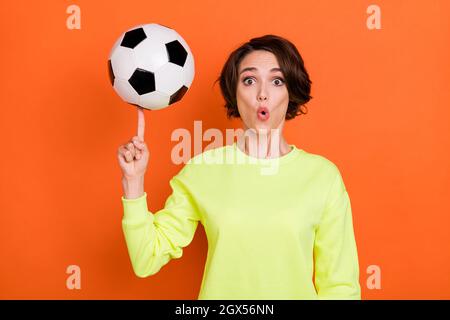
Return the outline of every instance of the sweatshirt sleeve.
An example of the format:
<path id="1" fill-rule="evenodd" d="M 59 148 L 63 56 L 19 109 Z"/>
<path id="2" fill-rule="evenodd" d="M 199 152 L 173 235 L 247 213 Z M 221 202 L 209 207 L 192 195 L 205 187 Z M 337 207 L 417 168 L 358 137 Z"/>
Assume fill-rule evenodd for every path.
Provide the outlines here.
<path id="1" fill-rule="evenodd" d="M 122 220 L 122 227 L 129 255 L 134 272 L 137 276 L 143 278 L 155 274 L 166 264 L 173 258 L 180 258 L 183 252 L 182 248 L 190 244 L 195 233 L 198 223 L 200 219 L 197 207 L 183 180 L 185 170 L 184 169 L 177 175 L 170 180 L 170 184 L 172 191 L 171 195 L 167 199 L 164 207 L 155 213 L 148 211 L 147 204 L 147 193 L 136 199 L 125 199 L 122 195 L 122 201 L 124 212 Z"/>
<path id="2" fill-rule="evenodd" d="M 321 219 L 316 229 L 314 248 L 315 285 L 319 299 L 330 299 L 334 300 L 355 299 L 361 299 L 359 279 L 359 267 L 357 249 L 354 234 L 350 199 L 338 168 L 337 173 L 329 191 Z"/>

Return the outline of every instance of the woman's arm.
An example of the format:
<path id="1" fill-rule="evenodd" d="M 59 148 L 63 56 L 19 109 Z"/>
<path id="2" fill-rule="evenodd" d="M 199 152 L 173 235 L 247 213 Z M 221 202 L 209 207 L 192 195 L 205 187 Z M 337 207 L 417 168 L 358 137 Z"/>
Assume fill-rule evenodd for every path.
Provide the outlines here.
<path id="1" fill-rule="evenodd" d="M 123 176 L 122 179 L 122 186 L 124 194 L 124 198 L 127 199 L 135 199 L 143 196 L 144 194 L 144 176 L 140 177 L 130 178 Z"/>
<path id="2" fill-rule="evenodd" d="M 354 234 L 352 218 L 352 213 L 350 200 L 339 170 L 337 172 L 329 192 L 322 217 L 316 231 L 314 247 L 315 285 L 319 299 L 361 299 L 359 279 L 359 266 L 357 250 Z"/>
<path id="3" fill-rule="evenodd" d="M 140 197 L 133 199 L 122 198 L 124 213 L 122 221 L 122 227 L 133 269 L 136 275 L 142 278 L 155 274 L 166 264 L 173 258 L 180 258 L 182 255 L 182 248 L 190 244 L 195 233 L 199 219 L 200 221 L 198 210 L 194 201 L 182 181 L 184 175 L 185 167 L 181 172 L 170 180 L 170 185 L 172 189 L 172 194 L 167 198 L 164 208 L 154 213 L 148 211 L 147 204 L 147 194 L 145 193 Z"/>

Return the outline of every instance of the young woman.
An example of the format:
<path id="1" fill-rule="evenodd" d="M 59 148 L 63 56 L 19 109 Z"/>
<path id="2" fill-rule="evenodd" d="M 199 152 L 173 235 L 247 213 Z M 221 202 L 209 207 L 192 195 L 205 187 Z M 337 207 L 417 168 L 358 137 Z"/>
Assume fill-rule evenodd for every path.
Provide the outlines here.
<path id="1" fill-rule="evenodd" d="M 172 259 L 181 257 L 183 248 L 191 243 L 199 221 L 204 226 L 208 241 L 208 254 L 198 299 L 360 299 L 359 270 L 357 249 L 354 235 L 350 200 L 339 170 L 334 163 L 322 156 L 305 151 L 286 141 L 282 132 L 285 121 L 304 113 L 302 108 L 310 99 L 310 80 L 299 52 L 291 42 L 279 36 L 266 35 L 251 40 L 233 51 L 226 62 L 219 78 L 228 118 L 235 117 L 242 119 L 243 129 L 254 133 L 232 144 L 208 150 L 191 158 L 175 177 L 170 180 L 172 191 L 163 208 L 155 213 L 148 211 L 144 186 L 144 177 L 149 157 L 149 151 L 143 139 L 143 120 L 139 135 L 118 148 L 118 158 L 123 174 L 122 182 L 124 191 L 122 198 L 124 209 L 122 225 L 133 269 L 137 276 L 146 277 L 155 274 Z M 262 169 L 269 166 L 277 169 L 263 175 Z M 216 161 L 201 161 L 205 156 Z M 237 158 L 250 161 L 228 161 Z M 144 120 L 141 109 L 139 119 Z"/>

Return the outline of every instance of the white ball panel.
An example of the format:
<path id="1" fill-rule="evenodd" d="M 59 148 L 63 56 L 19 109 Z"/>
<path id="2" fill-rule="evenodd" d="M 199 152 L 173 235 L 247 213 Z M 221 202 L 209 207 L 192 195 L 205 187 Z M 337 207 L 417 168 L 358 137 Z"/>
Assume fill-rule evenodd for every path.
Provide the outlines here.
<path id="1" fill-rule="evenodd" d="M 148 71 L 154 71 L 156 70 L 168 62 L 168 58 L 167 51 L 164 44 L 159 41 L 155 41 L 154 39 L 147 38 L 134 48 L 135 60 L 136 67 L 141 68 Z M 151 59 L 148 58 L 151 54 Z"/>
<path id="2" fill-rule="evenodd" d="M 125 101 L 131 103 L 138 104 L 139 102 L 139 95 L 129 83 L 127 80 L 119 79 L 116 78 L 114 82 L 114 88 L 118 95 Z"/>
<path id="3" fill-rule="evenodd" d="M 157 42 L 160 42 L 164 44 L 175 40 L 176 38 L 177 33 L 172 29 L 156 24 L 152 23 L 154 24 L 149 24 L 144 27 L 144 30 L 148 38 L 153 40 Z"/>
<path id="4" fill-rule="evenodd" d="M 140 105 L 145 108 L 154 110 L 161 109 L 169 105 L 170 97 L 169 95 L 157 91 L 153 91 L 153 92 L 145 94 L 140 96 Z"/>
<path id="5" fill-rule="evenodd" d="M 155 76 L 156 90 L 164 93 L 170 96 L 180 89 L 184 83 L 184 77 L 183 68 L 173 63 L 167 63 L 156 71 Z"/>
<path id="6" fill-rule="evenodd" d="M 193 81 L 195 74 L 195 65 L 194 60 L 192 54 L 187 55 L 187 59 L 183 68 L 184 78 L 184 83 L 189 89 Z"/>
<path id="7" fill-rule="evenodd" d="M 128 80 L 131 76 L 136 68 L 135 65 L 135 58 L 134 54 L 133 49 L 128 48 L 120 46 L 119 45 L 113 53 L 111 58 L 111 62 L 114 74 L 116 78 Z"/>
<path id="8" fill-rule="evenodd" d="M 119 46 L 123 39 L 124 35 L 123 33 L 116 41 L 113 46 L 109 54 L 109 58 L 107 59 L 111 59 L 112 55 L 118 46 Z"/>

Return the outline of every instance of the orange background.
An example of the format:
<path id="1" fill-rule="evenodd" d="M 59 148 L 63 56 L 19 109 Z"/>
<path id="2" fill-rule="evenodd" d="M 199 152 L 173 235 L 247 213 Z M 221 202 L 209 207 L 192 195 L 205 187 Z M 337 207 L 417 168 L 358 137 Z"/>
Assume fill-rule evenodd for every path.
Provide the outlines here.
<path id="1" fill-rule="evenodd" d="M 227 121 L 218 84 L 212 87 L 229 52 L 250 38 L 270 33 L 285 37 L 294 43 L 302 55 L 313 83 L 308 114 L 286 122 L 286 140 L 309 152 L 325 156 L 340 168 L 351 199 L 356 239 L 359 253 L 362 299 L 450 299 L 450 293 L 450 171 L 449 87 L 450 81 L 450 2 L 444 0 L 398 1 L 228 1 L 94 1 L 0 2 L 1 40 L 1 89 L 0 226 L 0 299 L 197 299 L 207 252 L 207 242 L 202 224 L 181 259 L 173 260 L 156 275 L 141 280 L 133 273 L 121 227 L 122 209 L 121 173 L 116 157 L 117 147 L 136 134 L 137 109 L 123 102 L 111 87 L 105 64 L 113 44 L 120 34 L 132 26 L 144 23 L 160 23 L 175 29 L 188 43 L 194 55 L 196 72 L 193 84 L 182 100 L 169 108 L 146 113 L 146 140 L 152 153 L 145 183 L 150 211 L 160 210 L 171 191 L 168 182 L 182 167 L 171 162 L 170 151 L 177 143 L 170 140 L 173 129 L 186 128 L 193 132 L 194 120 L 202 120 L 203 128 L 240 128 L 240 120 Z M 66 268 L 72 263 L 81 267 L 81 290 L 66 289 Z M 381 31 L 366 28 L 367 7 L 375 3 L 381 7 Z M 68 30 L 66 9 L 71 3 L 81 7 L 81 30 Z M 381 290 L 369 290 L 366 284 L 370 264 L 381 267 Z"/>

